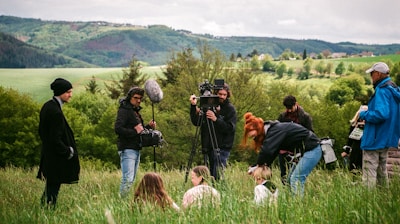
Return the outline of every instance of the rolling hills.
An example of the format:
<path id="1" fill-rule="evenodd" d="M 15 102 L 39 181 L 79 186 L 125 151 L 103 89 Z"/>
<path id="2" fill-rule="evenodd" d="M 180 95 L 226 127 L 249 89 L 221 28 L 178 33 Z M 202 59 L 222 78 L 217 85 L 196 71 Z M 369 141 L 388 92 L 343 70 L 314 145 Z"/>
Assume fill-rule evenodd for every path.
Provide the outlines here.
<path id="1" fill-rule="evenodd" d="M 332 43 L 320 40 L 303 40 L 285 39 L 273 37 L 219 37 L 206 34 L 195 34 L 186 30 L 175 30 L 163 25 L 139 26 L 128 24 L 119 24 L 100 21 L 85 22 L 73 21 L 46 21 L 38 19 L 23 18 L 1 15 L 0 20 L 0 32 L 10 35 L 25 43 L 61 57 L 75 59 L 74 66 L 91 67 L 116 67 L 127 66 L 133 55 L 139 60 L 144 61 L 151 65 L 161 65 L 166 63 L 171 52 L 180 51 L 184 48 L 196 48 L 198 41 L 206 41 L 209 45 L 218 49 L 228 57 L 232 54 L 236 55 L 240 54 L 244 56 L 249 54 L 254 50 L 260 53 L 267 53 L 277 58 L 286 48 L 299 53 L 305 50 L 309 53 L 319 53 L 325 50 L 332 52 L 344 52 L 348 54 L 358 54 L 365 51 L 372 52 L 376 55 L 385 54 L 392 54 L 400 52 L 400 44 L 382 45 L 369 45 L 346 42 L 340 43 Z M 71 62 L 60 66 L 70 67 Z"/>

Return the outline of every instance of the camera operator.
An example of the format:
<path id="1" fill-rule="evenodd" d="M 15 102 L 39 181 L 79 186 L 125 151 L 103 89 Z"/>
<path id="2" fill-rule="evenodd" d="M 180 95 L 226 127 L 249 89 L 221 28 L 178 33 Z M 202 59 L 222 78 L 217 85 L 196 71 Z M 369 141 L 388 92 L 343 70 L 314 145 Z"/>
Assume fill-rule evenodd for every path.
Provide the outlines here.
<path id="1" fill-rule="evenodd" d="M 220 175 L 227 164 L 227 160 L 230 154 L 230 151 L 233 145 L 235 133 L 237 117 L 236 110 L 229 100 L 231 93 L 228 84 L 224 83 L 220 88 L 213 90 L 219 99 L 218 105 L 214 108 L 199 108 L 197 105 L 197 99 L 195 95 L 190 96 L 190 100 L 191 104 L 190 115 L 193 125 L 201 127 L 201 135 L 202 153 L 207 155 L 211 174 L 216 180 L 220 180 Z M 214 148 L 211 137 L 213 133 L 210 133 L 209 124 L 214 127 L 214 131 L 218 148 Z M 202 119 L 201 125 L 199 124 L 200 116 L 204 116 L 208 119 Z"/>

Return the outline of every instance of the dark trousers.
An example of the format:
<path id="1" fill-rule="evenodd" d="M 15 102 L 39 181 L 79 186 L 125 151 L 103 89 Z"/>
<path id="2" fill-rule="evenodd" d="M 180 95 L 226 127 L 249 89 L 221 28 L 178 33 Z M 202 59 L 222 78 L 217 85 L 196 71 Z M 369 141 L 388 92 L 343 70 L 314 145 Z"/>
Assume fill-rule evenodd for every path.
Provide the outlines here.
<path id="1" fill-rule="evenodd" d="M 42 196 L 41 198 L 41 202 L 42 206 L 49 205 L 47 206 L 51 206 L 54 208 L 56 205 L 58 194 L 60 189 L 61 183 L 50 183 L 47 181 L 46 180 L 46 185 Z"/>
<path id="2" fill-rule="evenodd" d="M 362 166 L 362 151 L 360 148 L 360 142 L 362 141 L 354 141 L 352 146 L 352 150 L 350 154 L 350 159 L 349 157 L 350 163 L 349 170 L 351 171 L 355 169 L 361 170 Z"/>
<path id="3" fill-rule="evenodd" d="M 213 176 L 215 180 L 220 180 L 223 175 L 224 169 L 225 169 L 227 164 L 227 160 L 230 154 L 230 151 L 221 149 L 220 151 L 210 149 L 207 154 L 208 156 L 209 167 L 211 176 Z"/>

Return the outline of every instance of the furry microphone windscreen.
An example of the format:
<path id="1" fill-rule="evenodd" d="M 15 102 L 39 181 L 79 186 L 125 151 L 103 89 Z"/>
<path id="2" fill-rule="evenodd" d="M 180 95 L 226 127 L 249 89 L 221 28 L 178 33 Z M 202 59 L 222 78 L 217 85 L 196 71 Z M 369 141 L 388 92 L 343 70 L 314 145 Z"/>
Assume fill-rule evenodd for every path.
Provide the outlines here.
<path id="1" fill-rule="evenodd" d="M 146 93 L 150 99 L 153 103 L 157 103 L 161 101 L 163 97 L 163 93 L 160 87 L 156 81 L 151 79 L 150 79 L 146 81 L 144 87 Z"/>

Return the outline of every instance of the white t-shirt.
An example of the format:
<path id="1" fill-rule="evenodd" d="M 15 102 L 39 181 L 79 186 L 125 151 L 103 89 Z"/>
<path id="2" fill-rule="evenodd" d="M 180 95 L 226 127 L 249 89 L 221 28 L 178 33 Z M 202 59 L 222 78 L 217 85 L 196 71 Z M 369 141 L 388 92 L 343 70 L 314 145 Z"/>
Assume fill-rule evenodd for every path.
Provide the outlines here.
<path id="1" fill-rule="evenodd" d="M 264 184 L 267 181 L 264 181 L 264 182 L 256 186 L 254 190 L 254 202 L 257 204 L 262 204 L 266 202 L 272 203 L 276 203 L 277 202 L 278 194 L 278 189 L 275 190 L 273 194 Z"/>
<path id="2" fill-rule="evenodd" d="M 182 207 L 185 208 L 189 208 L 187 207 L 194 206 L 201 207 L 202 204 L 206 203 L 210 203 L 213 205 L 218 205 L 220 202 L 220 195 L 218 191 L 212 187 L 207 185 L 197 185 L 186 192 L 183 197 Z"/>

